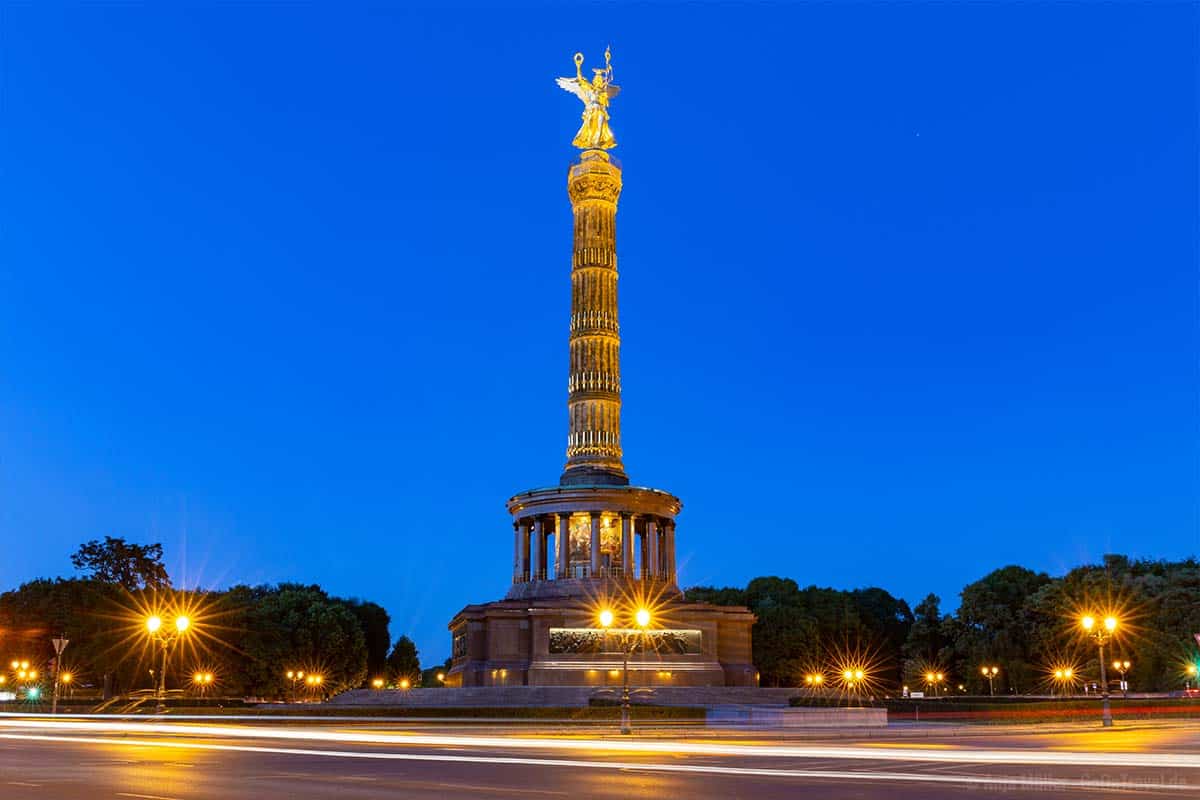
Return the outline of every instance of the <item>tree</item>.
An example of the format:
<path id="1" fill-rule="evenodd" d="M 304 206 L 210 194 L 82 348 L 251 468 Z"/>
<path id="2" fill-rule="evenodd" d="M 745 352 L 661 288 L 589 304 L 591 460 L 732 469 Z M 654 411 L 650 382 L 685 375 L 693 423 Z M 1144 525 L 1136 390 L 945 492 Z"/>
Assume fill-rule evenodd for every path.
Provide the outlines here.
<path id="1" fill-rule="evenodd" d="M 769 576 L 752 579 L 744 590 L 733 588 L 694 587 L 687 590 L 686 599 L 723 605 L 745 605 L 758 617 L 752 632 L 753 658 L 763 685 L 785 686 L 799 685 L 805 672 L 828 668 L 834 660 L 861 659 L 880 671 L 892 665 L 912 623 L 912 614 L 906 602 L 879 588 L 869 588 L 847 591 L 811 586 L 801 590 L 794 580 Z"/>
<path id="2" fill-rule="evenodd" d="M 235 587 L 238 603 L 244 610 L 241 625 L 241 640 L 234 643 L 247 657 L 244 668 L 249 676 L 248 684 L 255 693 L 267 696 L 285 696 L 291 689 L 284 674 L 289 668 L 323 676 L 322 695 L 330 695 L 361 686 L 367 677 L 367 649 L 362 628 L 357 617 L 343 601 L 331 597 L 317 585 L 285 584 L 274 587 Z"/>
<path id="3" fill-rule="evenodd" d="M 92 540 L 82 545 L 70 558 L 74 566 L 95 581 L 120 585 L 131 592 L 141 589 L 165 589 L 171 586 L 170 579 L 162 562 L 163 552 L 161 543 L 142 545 L 128 543 L 125 539 L 106 536 L 103 542 Z"/>
<path id="4" fill-rule="evenodd" d="M 447 657 L 445 661 L 440 665 L 424 669 L 421 674 L 421 681 L 420 686 L 423 688 L 444 688 L 444 677 L 449 674 L 452 661 L 452 657 Z M 442 675 L 442 679 L 437 678 L 439 674 Z"/>
<path id="5" fill-rule="evenodd" d="M 807 661 L 818 654 L 818 637 L 811 617 L 805 613 L 799 588 L 794 580 L 771 576 L 756 578 L 750 581 L 744 593 L 747 606 L 755 613 L 757 619 L 752 630 L 752 647 L 754 662 L 760 673 L 760 681 L 763 685 L 774 686 L 797 685 L 806 668 Z"/>
<path id="6" fill-rule="evenodd" d="M 913 660 L 931 664 L 938 664 L 942 663 L 943 649 L 946 645 L 942 630 L 943 626 L 943 618 L 940 612 L 940 598 L 935 594 L 930 593 L 913 609 L 914 620 L 902 649 L 902 654 L 906 660 Z"/>
<path id="7" fill-rule="evenodd" d="M 389 680 L 392 686 L 400 686 L 402 681 L 407 680 L 410 687 L 420 686 L 423 678 L 417 649 L 414 642 L 407 635 L 402 635 L 397 640 L 387 660 Z"/>
<path id="8" fill-rule="evenodd" d="M 914 620 L 901 650 L 904 682 L 911 684 L 920 684 L 926 680 L 925 674 L 932 671 L 944 674 L 950 670 L 951 654 L 945 634 L 945 620 L 940 611 L 940 598 L 931 592 L 913 609 Z"/>
<path id="9" fill-rule="evenodd" d="M 998 690 L 1029 691 L 1037 684 L 1044 665 L 1038 662 L 1047 659 L 1036 655 L 1037 629 L 1041 623 L 1031 609 L 1030 602 L 1052 579 L 1048 576 L 1013 564 L 994 571 L 962 589 L 960 606 L 953 619 L 946 622 L 950 628 L 956 669 L 960 675 L 965 675 L 982 693 L 989 684 L 978 675 L 979 667 L 986 665 L 998 666 L 1001 670 L 995 682 Z"/>
<path id="10" fill-rule="evenodd" d="M 881 677 L 890 673 L 895 679 L 897 664 L 896 654 L 900 652 L 914 622 L 914 614 L 905 600 L 895 597 L 885 590 L 875 587 L 854 590 L 849 593 L 860 621 L 859 639 L 868 644 L 873 656 L 872 660 Z"/>
<path id="11" fill-rule="evenodd" d="M 745 590 L 729 587 L 720 588 L 710 587 L 691 587 L 685 590 L 685 597 L 687 601 L 705 603 L 722 606 L 748 605 Z"/>
<path id="12" fill-rule="evenodd" d="M 363 631 L 367 653 L 367 672 L 370 677 L 381 676 L 385 674 L 387 667 L 387 659 L 391 640 L 389 631 L 390 617 L 384 608 L 375 603 L 358 599 L 341 600 L 357 618 Z"/>
<path id="13" fill-rule="evenodd" d="M 3 649 L 13 656 L 21 656 L 44 666 L 55 656 L 50 639 L 61 634 L 71 641 L 70 648 L 65 654 L 64 663 L 76 677 L 79 685 L 103 686 L 106 673 L 116 687 L 127 688 L 149 684 L 143 648 L 130 645 L 128 629 L 123 626 L 129 596 L 117 585 L 76 578 L 40 579 L 23 584 L 18 589 L 0 594 L 0 628 L 3 632 Z"/>

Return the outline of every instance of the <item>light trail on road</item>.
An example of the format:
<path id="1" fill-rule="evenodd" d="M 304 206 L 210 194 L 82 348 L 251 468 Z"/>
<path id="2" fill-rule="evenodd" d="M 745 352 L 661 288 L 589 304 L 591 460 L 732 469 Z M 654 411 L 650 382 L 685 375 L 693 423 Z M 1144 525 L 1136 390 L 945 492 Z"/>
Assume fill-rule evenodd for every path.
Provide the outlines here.
<path id="1" fill-rule="evenodd" d="M 531 766 L 716 775 L 735 776 L 963 785 L 1035 790 L 1062 789 L 1087 790 L 1131 790 L 1196 793 L 1199 787 L 1195 784 L 1171 783 L 1109 779 L 1045 778 L 1005 775 L 991 776 L 870 771 L 773 769 L 700 764 L 664 764 L 649 762 L 594 761 L 579 759 L 559 759 L 469 755 L 349 751 L 137 739 L 81 736 L 59 736 L 44 734 L 0 734 L 0 739 L 91 744 L 110 746 L 164 748 L 361 759 L 488 764 L 502 766 Z"/>
<path id="2" fill-rule="evenodd" d="M 893 761 L 962 764 L 1089 767 L 1152 767 L 1177 770 L 1200 769 L 1200 753 L 1178 753 L 1045 751 L 1025 749 L 932 749 L 925 747 L 877 746 L 732 744 L 659 740 L 642 740 L 516 736 L 481 736 L 400 732 L 386 733 L 286 729 L 246 726 L 28 719 L 3 721 L 0 729 L 90 734 L 142 734 L 334 743 L 354 745 L 423 746 L 442 748 L 470 748 L 516 750 L 581 750 L 596 753 L 747 757 L 754 758 L 831 759 L 870 761 Z M 0 738 L 16 738 L 19 734 L 0 734 Z"/>

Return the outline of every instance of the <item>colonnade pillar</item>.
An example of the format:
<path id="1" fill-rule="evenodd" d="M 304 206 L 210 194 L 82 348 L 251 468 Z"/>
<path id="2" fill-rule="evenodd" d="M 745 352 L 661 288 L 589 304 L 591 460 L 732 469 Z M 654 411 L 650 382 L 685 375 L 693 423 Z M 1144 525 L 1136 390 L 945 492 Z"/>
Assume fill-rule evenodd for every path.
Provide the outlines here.
<path id="1" fill-rule="evenodd" d="M 601 512 L 593 511 L 590 515 L 591 528 L 590 535 L 590 575 L 594 577 L 599 575 L 601 570 Z"/>
<path id="2" fill-rule="evenodd" d="M 634 532 L 634 523 L 633 514 L 621 514 L 621 532 L 622 566 L 625 577 L 631 577 L 635 576 L 634 565 L 634 550 L 633 546 Z"/>
<path id="3" fill-rule="evenodd" d="M 527 520 L 521 520 L 520 523 L 520 574 L 523 581 L 528 581 L 531 576 L 530 570 L 531 568 L 530 547 L 531 539 L 531 523 Z"/>
<path id="4" fill-rule="evenodd" d="M 569 514 L 557 514 L 558 530 L 556 537 L 556 574 L 558 578 L 565 578 L 570 577 L 570 551 Z"/>
<path id="5" fill-rule="evenodd" d="M 659 555 L 660 551 L 659 547 L 657 522 L 653 517 L 646 521 L 644 537 L 646 542 L 645 559 L 643 566 L 643 572 L 646 577 L 658 576 L 660 567 Z"/>
<path id="6" fill-rule="evenodd" d="M 675 548 L 675 524 L 673 520 L 664 523 L 664 544 L 663 571 L 665 576 L 669 578 L 673 578 L 676 571 Z"/>
<path id="7" fill-rule="evenodd" d="M 519 582 L 521 577 L 521 562 L 522 558 L 521 541 L 521 528 L 519 520 L 513 522 L 514 539 L 513 572 L 513 578 L 514 582 Z"/>
<path id="8" fill-rule="evenodd" d="M 543 533 L 543 518 L 537 515 L 534 519 L 533 530 L 533 538 L 531 542 L 531 580 L 542 580 L 542 571 L 546 568 L 544 562 L 545 550 L 545 541 Z"/>
<path id="9" fill-rule="evenodd" d="M 514 538 L 513 583 L 572 578 L 570 530 L 571 514 L 564 511 L 550 514 L 532 515 L 513 522 Z M 634 555 L 640 558 L 642 578 L 674 578 L 676 571 L 675 523 L 673 519 L 636 515 L 629 512 L 620 512 L 620 552 L 621 574 L 629 578 L 638 577 Z M 602 529 L 604 511 L 589 511 L 590 527 L 588 560 L 586 574 L 599 578 L 604 572 Z M 554 553 L 550 553 L 549 538 L 555 536 Z"/>

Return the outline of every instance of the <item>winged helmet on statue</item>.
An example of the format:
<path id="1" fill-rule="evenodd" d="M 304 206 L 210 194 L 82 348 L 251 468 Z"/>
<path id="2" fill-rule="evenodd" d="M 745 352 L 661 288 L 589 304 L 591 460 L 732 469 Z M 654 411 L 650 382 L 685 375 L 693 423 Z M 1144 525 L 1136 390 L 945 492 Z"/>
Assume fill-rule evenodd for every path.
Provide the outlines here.
<path id="1" fill-rule="evenodd" d="M 594 77 L 590 81 L 582 75 L 583 53 L 576 53 L 574 59 L 577 69 L 576 77 L 557 77 L 557 86 L 576 95 L 583 103 L 582 124 L 572 143 L 576 148 L 608 150 L 617 144 L 609 124 L 608 104 L 620 91 L 620 87 L 612 83 L 613 74 L 610 48 L 605 49 L 605 69 L 593 68 Z"/>

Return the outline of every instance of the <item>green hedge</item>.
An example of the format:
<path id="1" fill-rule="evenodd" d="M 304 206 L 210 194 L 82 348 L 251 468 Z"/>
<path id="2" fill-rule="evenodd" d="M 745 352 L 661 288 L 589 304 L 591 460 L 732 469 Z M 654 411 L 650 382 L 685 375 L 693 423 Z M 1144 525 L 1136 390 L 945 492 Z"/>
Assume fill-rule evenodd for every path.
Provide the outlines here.
<path id="1" fill-rule="evenodd" d="M 997 698 L 986 700 L 966 701 L 951 699 L 885 699 L 861 704 L 887 708 L 891 720 L 912 719 L 975 722 L 1034 722 L 1087 720 L 1099 718 L 1102 712 L 1099 698 L 1074 698 L 1064 699 L 1042 698 Z M 1200 718 L 1200 698 L 1130 698 L 1113 697 L 1110 702 L 1112 715 L 1116 719 Z M 820 707 L 832 705 L 857 705 L 853 702 L 836 702 L 829 699 L 798 696 L 791 699 L 790 704 L 797 707 Z"/>

